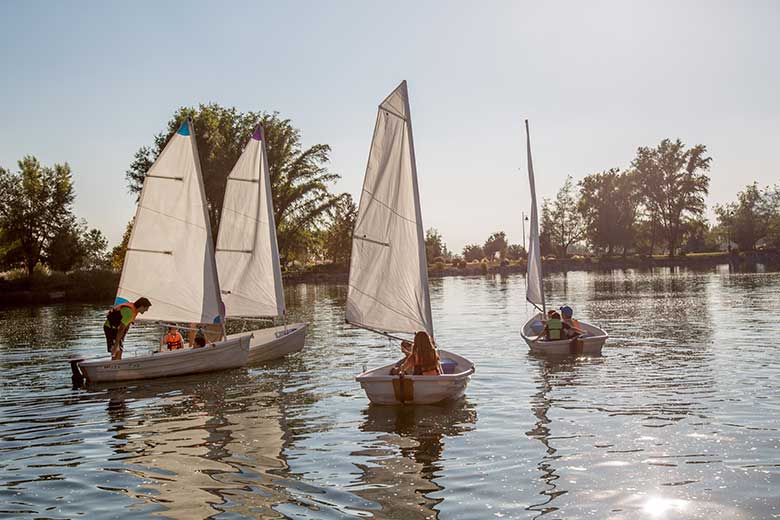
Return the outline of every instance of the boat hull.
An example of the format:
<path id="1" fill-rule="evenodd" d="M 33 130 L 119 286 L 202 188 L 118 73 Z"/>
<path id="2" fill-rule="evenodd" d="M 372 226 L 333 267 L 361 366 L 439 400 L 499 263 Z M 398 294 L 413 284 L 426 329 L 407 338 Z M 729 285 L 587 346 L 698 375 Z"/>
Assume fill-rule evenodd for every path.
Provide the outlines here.
<path id="1" fill-rule="evenodd" d="M 215 371 L 241 367 L 247 364 L 251 334 L 244 334 L 239 337 L 229 338 L 224 341 L 196 349 L 187 348 L 170 352 L 164 352 L 140 356 L 129 357 L 121 360 L 113 360 L 106 358 L 79 362 L 78 367 L 89 383 L 96 383 L 160 378 Z"/>
<path id="2" fill-rule="evenodd" d="M 474 366 L 472 362 L 465 358 L 444 350 L 439 350 L 439 354 L 442 361 L 449 360 L 456 363 L 453 373 L 433 376 L 410 376 L 390 375 L 390 370 L 395 367 L 395 363 L 367 371 L 356 377 L 356 381 L 360 383 L 371 403 L 381 405 L 413 404 L 417 405 L 434 404 L 460 398 L 465 394 L 466 388 L 474 371 Z"/>
<path id="3" fill-rule="evenodd" d="M 307 323 L 296 323 L 288 325 L 255 330 L 238 334 L 228 335 L 228 339 L 247 334 L 252 334 L 247 363 L 251 365 L 274 360 L 299 351 L 304 347 Z"/>
<path id="4" fill-rule="evenodd" d="M 531 351 L 538 354 L 555 355 L 597 355 L 601 354 L 602 348 L 608 338 L 608 334 L 602 329 L 594 325 L 580 321 L 580 327 L 585 331 L 587 335 L 579 339 L 579 343 L 572 340 L 551 341 L 543 340 L 536 341 L 537 336 L 534 332 L 532 328 L 533 323 L 542 319 L 542 314 L 537 314 L 526 323 L 523 329 L 522 336 Z"/>

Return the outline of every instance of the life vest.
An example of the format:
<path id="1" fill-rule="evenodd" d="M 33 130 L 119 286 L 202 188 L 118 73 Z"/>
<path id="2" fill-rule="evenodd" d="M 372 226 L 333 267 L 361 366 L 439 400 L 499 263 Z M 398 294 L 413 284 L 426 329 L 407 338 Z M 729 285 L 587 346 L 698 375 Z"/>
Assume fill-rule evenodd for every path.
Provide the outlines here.
<path id="1" fill-rule="evenodd" d="M 563 328 L 563 324 L 562 320 L 558 319 L 549 319 L 547 322 L 548 336 L 548 340 L 555 341 L 561 339 L 562 335 Z"/>
<path id="2" fill-rule="evenodd" d="M 130 323 L 134 322 L 138 314 L 138 312 L 135 307 L 133 303 L 127 302 L 115 306 L 115 307 L 108 312 L 107 316 L 107 320 L 109 327 L 115 329 L 119 328 L 122 319 L 121 312 L 122 308 L 130 308 L 133 313 L 133 317 Z"/>
<path id="3" fill-rule="evenodd" d="M 165 342 L 170 350 L 174 350 L 183 348 L 183 339 L 180 333 L 176 332 L 177 333 L 168 333 L 165 337 Z"/>

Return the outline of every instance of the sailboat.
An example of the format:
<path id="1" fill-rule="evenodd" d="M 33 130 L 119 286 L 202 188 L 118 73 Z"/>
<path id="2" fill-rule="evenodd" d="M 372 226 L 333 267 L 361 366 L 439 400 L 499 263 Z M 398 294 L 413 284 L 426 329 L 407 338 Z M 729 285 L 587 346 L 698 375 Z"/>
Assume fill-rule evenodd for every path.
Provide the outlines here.
<path id="1" fill-rule="evenodd" d="M 423 330 L 434 338 L 428 283 L 427 269 L 407 85 L 404 80 L 379 106 L 352 242 L 348 292 L 346 306 L 346 321 L 352 325 L 391 337 L 390 333 L 412 334 Z M 448 351 L 438 350 L 445 374 L 431 376 L 391 375 L 392 364 L 366 371 L 356 378 L 373 404 L 430 404 L 461 397 L 474 371 L 473 362 Z"/>
<path id="2" fill-rule="evenodd" d="M 133 301 L 144 295 L 152 302 L 151 308 L 136 320 L 207 325 L 224 323 L 224 307 L 221 300 L 205 193 L 192 123 L 187 119 L 171 138 L 145 177 L 119 283 L 115 305 Z M 128 357 L 120 360 L 102 359 L 78 362 L 78 368 L 90 383 L 164 377 L 213 371 L 243 366 L 248 360 L 250 333 L 214 342 L 204 347 Z"/>
<path id="3" fill-rule="evenodd" d="M 605 331 L 594 325 L 579 320 L 579 327 L 584 333 L 577 339 L 547 340 L 541 335 L 546 317 L 546 306 L 543 287 L 543 276 L 540 249 L 538 215 L 528 121 L 526 119 L 527 150 L 528 172 L 531 197 L 530 239 L 527 260 L 528 264 L 526 280 L 527 284 L 526 300 L 535 306 L 540 312 L 534 316 L 524 325 L 521 335 L 532 352 L 557 355 L 576 354 L 600 354 L 603 346 L 609 336 Z"/>
<path id="4" fill-rule="evenodd" d="M 258 124 L 238 161 L 228 176 L 216 248 L 216 259 L 222 296 L 228 318 L 272 318 L 285 317 L 286 312 L 273 209 L 270 176 L 263 127 Z M 303 349 L 307 323 L 294 323 L 252 331 L 248 363 L 252 364 L 275 359 Z M 245 334 L 228 335 L 229 339 Z"/>

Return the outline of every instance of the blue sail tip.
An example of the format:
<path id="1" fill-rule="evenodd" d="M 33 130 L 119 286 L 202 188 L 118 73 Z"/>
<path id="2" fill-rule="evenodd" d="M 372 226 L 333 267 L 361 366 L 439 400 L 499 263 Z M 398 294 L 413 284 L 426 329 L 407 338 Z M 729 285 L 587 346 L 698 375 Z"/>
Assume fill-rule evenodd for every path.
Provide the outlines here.
<path id="1" fill-rule="evenodd" d="M 129 303 L 129 300 L 126 299 L 121 297 L 116 297 L 114 302 L 114 306 L 116 306 L 125 303 Z"/>
<path id="2" fill-rule="evenodd" d="M 253 133 L 251 137 L 255 140 L 260 141 L 262 141 L 262 126 L 258 124 Z"/>
<path id="3" fill-rule="evenodd" d="M 189 125 L 187 120 L 183 121 L 180 127 L 177 132 L 177 134 L 184 136 L 189 136 L 190 132 Z"/>

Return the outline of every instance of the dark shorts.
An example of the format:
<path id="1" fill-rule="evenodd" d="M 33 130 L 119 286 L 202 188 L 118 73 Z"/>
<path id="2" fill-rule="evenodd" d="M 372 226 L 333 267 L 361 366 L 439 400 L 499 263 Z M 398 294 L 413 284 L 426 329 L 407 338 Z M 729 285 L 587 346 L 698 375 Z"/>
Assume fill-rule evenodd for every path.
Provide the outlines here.
<path id="1" fill-rule="evenodd" d="M 118 333 L 118 329 L 113 328 L 104 326 L 104 333 L 106 338 L 107 346 L 107 353 L 111 353 L 116 338 Z"/>

